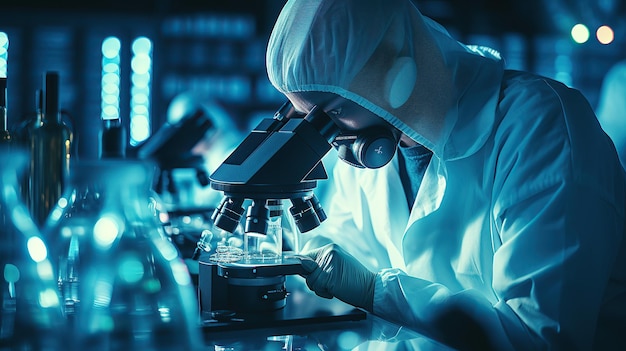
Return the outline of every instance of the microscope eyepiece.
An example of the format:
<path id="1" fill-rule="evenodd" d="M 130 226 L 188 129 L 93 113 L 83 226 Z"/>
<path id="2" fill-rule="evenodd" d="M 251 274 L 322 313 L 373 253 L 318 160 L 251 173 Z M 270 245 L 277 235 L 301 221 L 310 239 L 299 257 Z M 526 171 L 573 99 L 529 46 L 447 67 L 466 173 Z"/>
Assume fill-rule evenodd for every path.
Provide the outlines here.
<path id="1" fill-rule="evenodd" d="M 311 124 L 319 133 L 322 136 L 328 141 L 331 142 L 336 136 L 340 134 L 341 129 L 336 125 L 329 115 L 324 112 L 322 108 L 316 105 L 311 110 L 304 118 L 307 122 Z"/>

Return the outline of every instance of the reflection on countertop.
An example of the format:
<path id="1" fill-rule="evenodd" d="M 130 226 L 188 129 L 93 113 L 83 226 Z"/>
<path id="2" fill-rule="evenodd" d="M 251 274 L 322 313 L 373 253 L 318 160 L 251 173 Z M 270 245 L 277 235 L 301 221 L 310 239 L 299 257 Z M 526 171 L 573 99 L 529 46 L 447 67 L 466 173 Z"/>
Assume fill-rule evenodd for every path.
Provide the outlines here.
<path id="1" fill-rule="evenodd" d="M 369 314 L 366 319 L 359 321 L 350 321 L 308 324 L 270 328 L 263 328 L 222 332 L 213 333 L 209 332 L 204 333 L 207 350 L 224 351 L 267 351 L 271 350 L 300 351 L 330 351 L 357 350 L 364 351 L 383 350 L 440 351 L 448 351 L 453 349 L 418 333 L 395 325 Z"/>
<path id="2" fill-rule="evenodd" d="M 336 299 L 328 300 L 317 296 L 306 288 L 303 277 L 290 276 L 286 285 L 290 292 L 287 303 L 287 314 L 297 316 L 310 316 L 306 318 L 283 319 L 277 320 L 272 316 L 268 315 L 265 321 L 254 323 L 254 327 L 248 328 L 237 326 L 230 328 L 205 322 L 203 324 L 204 339 L 207 350 L 224 351 L 252 351 L 261 350 L 266 351 L 275 350 L 296 351 L 391 350 L 413 350 L 428 351 L 453 349 L 417 332 L 396 325 L 371 314 L 364 314 L 361 310 L 356 310 Z"/>

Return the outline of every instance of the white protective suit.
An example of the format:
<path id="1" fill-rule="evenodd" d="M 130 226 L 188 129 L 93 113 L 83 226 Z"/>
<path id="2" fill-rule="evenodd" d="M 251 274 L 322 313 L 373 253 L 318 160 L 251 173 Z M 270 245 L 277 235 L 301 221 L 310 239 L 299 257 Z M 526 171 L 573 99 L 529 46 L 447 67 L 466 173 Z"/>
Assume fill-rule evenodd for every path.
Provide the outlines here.
<path id="1" fill-rule="evenodd" d="M 317 231 L 333 240 L 378 273 L 374 292 L 374 313 L 401 324 L 450 337 L 456 332 L 440 321 L 451 307 L 473 317 L 498 349 L 537 350 L 541 349 L 590 350 L 626 349 L 626 304 L 625 177 L 610 139 L 602 131 L 587 101 L 579 92 L 552 80 L 522 72 L 504 71 L 502 62 L 493 50 L 465 46 L 452 39 L 442 27 L 422 15 L 408 0 L 289 0 L 281 12 L 269 41 L 266 59 L 269 79 L 284 94 L 307 91 L 332 92 L 355 102 L 386 120 L 412 139 L 434 152 L 412 209 L 408 210 L 398 171 L 397 158 L 381 169 L 357 169 L 339 162 L 333 171 L 336 190 L 326 221 Z M 410 81 L 395 84 L 395 63 L 413 59 L 417 71 L 414 87 Z M 398 90 L 398 86 L 410 91 L 406 100 Z"/>

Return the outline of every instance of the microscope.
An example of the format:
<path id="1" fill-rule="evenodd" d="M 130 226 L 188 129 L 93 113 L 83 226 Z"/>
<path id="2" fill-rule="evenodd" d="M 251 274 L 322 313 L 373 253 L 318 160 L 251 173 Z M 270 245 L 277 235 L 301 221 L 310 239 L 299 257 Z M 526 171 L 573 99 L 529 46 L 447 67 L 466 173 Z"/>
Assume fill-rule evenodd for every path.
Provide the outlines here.
<path id="1" fill-rule="evenodd" d="M 160 194 L 166 191 L 173 193 L 177 192 L 176 186 L 171 174 L 172 170 L 186 168 L 195 169 L 198 182 L 203 186 L 208 186 L 208 174 L 201 156 L 192 154 L 190 150 L 202 139 L 207 132 L 214 128 L 213 122 L 204 110 L 198 108 L 191 111 L 175 123 L 167 123 L 145 142 L 135 149 L 139 159 L 153 159 L 160 168 L 155 191 Z"/>
<path id="2" fill-rule="evenodd" d="M 215 117 L 194 99 L 182 96 L 175 101 L 177 108 L 172 112 L 168 112 L 168 121 L 155 133 L 143 143 L 129 150 L 131 157 L 152 160 L 157 167 L 153 189 L 155 193 L 155 205 L 160 213 L 159 218 L 173 242 L 179 250 L 184 259 L 191 257 L 204 223 L 209 222 L 210 216 L 214 207 L 206 203 L 199 203 L 192 201 L 199 197 L 196 193 L 208 188 L 209 180 L 209 172 L 203 155 L 194 151 L 194 147 L 204 140 L 211 138 L 217 128 L 214 121 Z"/>
<path id="3" fill-rule="evenodd" d="M 274 220 L 282 215 L 283 205 L 290 201 L 289 212 L 301 234 L 317 227 L 327 217 L 313 191 L 318 181 L 328 178 L 321 160 L 332 147 L 331 143 L 340 133 L 340 129 L 321 108 L 315 107 L 306 115 L 299 114 L 288 101 L 272 117 L 262 120 L 239 145 L 210 176 L 210 184 L 213 189 L 223 192 L 224 197 L 212 216 L 214 228 L 224 236 L 243 231 L 243 237 L 233 241 L 224 239 L 211 250 L 199 255 L 199 297 L 201 313 L 216 321 L 227 321 L 235 316 L 247 316 L 256 315 L 267 321 L 267 317 L 283 313 L 288 293 L 285 284 L 286 276 L 304 273 L 299 259 L 282 252 L 280 231 L 276 231 Z M 243 241 L 243 247 L 229 244 Z"/>

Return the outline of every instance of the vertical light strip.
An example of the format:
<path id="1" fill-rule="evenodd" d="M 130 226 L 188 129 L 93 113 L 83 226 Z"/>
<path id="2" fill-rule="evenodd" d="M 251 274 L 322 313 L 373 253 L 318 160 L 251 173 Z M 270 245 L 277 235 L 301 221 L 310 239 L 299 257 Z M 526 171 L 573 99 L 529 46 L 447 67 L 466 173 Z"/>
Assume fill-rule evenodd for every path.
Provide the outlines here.
<path id="1" fill-rule="evenodd" d="M 146 140 L 151 134 L 150 108 L 152 57 L 152 44 L 151 40 L 145 37 L 137 37 L 132 44 L 131 77 L 130 126 L 130 144 L 134 146 Z"/>
<path id="2" fill-rule="evenodd" d="M 120 53 L 121 43 L 119 39 L 115 37 L 106 37 L 102 43 L 102 61 L 101 84 L 101 119 L 106 120 L 120 118 L 119 102 L 120 100 Z"/>
<path id="3" fill-rule="evenodd" d="M 7 75 L 8 49 L 9 43 L 8 35 L 4 32 L 0 32 L 0 77 L 5 77 L 6 79 Z"/>

